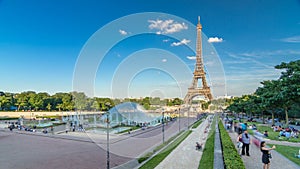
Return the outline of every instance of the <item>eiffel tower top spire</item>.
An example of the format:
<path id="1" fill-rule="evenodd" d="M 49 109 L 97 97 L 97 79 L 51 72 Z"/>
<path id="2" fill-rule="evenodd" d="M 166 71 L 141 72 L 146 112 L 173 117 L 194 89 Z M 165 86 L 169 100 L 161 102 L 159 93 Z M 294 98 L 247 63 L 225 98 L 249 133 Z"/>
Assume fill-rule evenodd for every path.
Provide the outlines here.
<path id="1" fill-rule="evenodd" d="M 198 16 L 198 20 L 197 29 L 202 29 L 202 26 L 200 22 L 200 16 Z"/>

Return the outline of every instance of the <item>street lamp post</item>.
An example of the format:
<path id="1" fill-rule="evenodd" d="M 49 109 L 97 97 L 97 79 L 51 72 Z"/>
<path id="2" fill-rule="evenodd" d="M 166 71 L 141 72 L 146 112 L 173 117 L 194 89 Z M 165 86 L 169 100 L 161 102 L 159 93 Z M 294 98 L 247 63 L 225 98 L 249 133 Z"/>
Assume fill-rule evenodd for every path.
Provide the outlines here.
<path id="1" fill-rule="evenodd" d="M 187 112 L 188 110 L 187 115 L 188 113 L 188 119 L 187 117 L 188 123 L 188 127 L 187 127 L 189 130 L 189 117 L 190 107 L 189 105 Z"/>
<path id="2" fill-rule="evenodd" d="M 178 117 L 179 129 L 179 133 L 180 131 L 180 107 L 178 113 Z"/>
<path id="3" fill-rule="evenodd" d="M 107 112 L 107 117 L 106 121 L 107 125 L 107 169 L 110 169 L 110 161 L 109 146 L 109 122 L 110 124 L 109 117 L 109 112 Z"/>
<path id="4" fill-rule="evenodd" d="M 165 138 L 164 127 L 164 110 L 163 108 L 162 117 L 162 125 L 163 139 L 163 144 L 165 142 Z"/>

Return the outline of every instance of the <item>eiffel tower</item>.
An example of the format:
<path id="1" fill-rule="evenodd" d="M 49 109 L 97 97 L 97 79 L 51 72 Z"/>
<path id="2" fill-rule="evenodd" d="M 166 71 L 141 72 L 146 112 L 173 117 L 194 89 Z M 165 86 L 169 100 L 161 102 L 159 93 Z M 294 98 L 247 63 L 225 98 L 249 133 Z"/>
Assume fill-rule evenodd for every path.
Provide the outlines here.
<path id="1" fill-rule="evenodd" d="M 204 68 L 202 53 L 202 39 L 201 34 L 202 30 L 202 26 L 200 23 L 200 15 L 198 18 L 197 30 L 197 34 L 196 53 L 196 63 L 194 72 L 193 81 L 191 87 L 188 88 L 188 91 L 184 99 L 185 104 L 191 104 L 192 99 L 197 96 L 204 96 L 206 99 L 211 100 L 213 99 L 210 88 L 207 84 L 206 79 Z M 198 81 L 200 78 L 202 82 L 202 87 L 198 86 Z"/>

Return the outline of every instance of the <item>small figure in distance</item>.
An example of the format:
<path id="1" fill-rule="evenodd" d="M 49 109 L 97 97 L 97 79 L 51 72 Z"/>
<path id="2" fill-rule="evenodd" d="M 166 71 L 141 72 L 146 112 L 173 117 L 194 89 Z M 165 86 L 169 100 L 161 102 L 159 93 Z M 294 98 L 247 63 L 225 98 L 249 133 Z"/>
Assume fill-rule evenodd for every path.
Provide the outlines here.
<path id="1" fill-rule="evenodd" d="M 295 156 L 296 158 L 300 158 L 300 148 L 299 151 L 298 156 L 296 153 Z"/>
<path id="2" fill-rule="evenodd" d="M 202 148 L 202 144 L 199 144 L 197 141 L 196 144 L 196 150 L 201 150 Z"/>

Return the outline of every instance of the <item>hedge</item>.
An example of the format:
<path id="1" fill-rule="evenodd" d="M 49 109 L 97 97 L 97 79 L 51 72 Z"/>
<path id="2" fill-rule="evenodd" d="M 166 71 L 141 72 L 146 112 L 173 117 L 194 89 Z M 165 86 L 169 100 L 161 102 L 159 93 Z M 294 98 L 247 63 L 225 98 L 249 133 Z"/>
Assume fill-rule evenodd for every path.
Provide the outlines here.
<path id="1" fill-rule="evenodd" d="M 219 125 L 218 123 L 219 128 L 221 141 L 223 154 L 224 160 L 224 164 L 226 169 L 245 169 L 245 166 L 232 141 L 229 135 L 225 129 L 222 123 L 222 121 L 219 121 Z"/>

